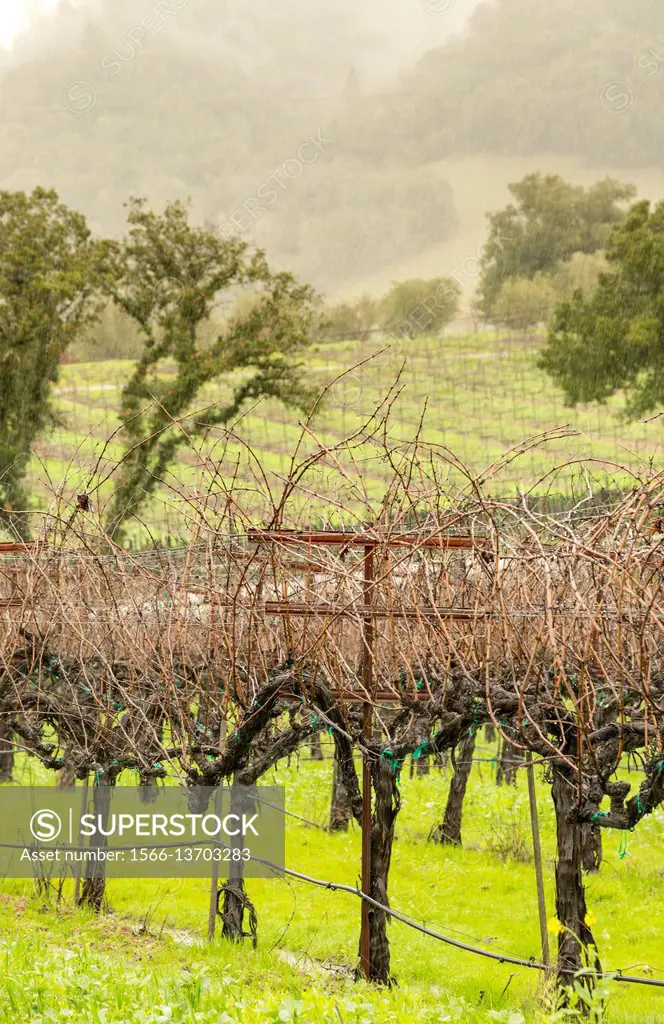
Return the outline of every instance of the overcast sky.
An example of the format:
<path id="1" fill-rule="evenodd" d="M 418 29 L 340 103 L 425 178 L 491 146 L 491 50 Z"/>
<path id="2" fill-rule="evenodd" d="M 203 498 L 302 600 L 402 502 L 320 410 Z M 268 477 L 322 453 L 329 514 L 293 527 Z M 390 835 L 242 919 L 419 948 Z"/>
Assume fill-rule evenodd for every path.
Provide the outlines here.
<path id="1" fill-rule="evenodd" d="M 59 0 L 0 0 L 0 43 L 5 46 L 10 46 L 16 35 L 26 27 L 28 16 L 28 8 L 46 10 L 55 6 Z"/>
<path id="2" fill-rule="evenodd" d="M 397 70 L 408 66 L 425 50 L 439 45 L 452 34 L 460 30 L 481 0 L 392 0 L 384 5 L 378 0 L 357 0 L 356 22 L 359 28 L 387 31 L 389 44 L 385 56 L 388 64 L 396 58 Z M 64 0 L 0 0 L 0 47 L 10 47 L 18 35 L 27 28 L 31 17 L 36 18 L 41 13 L 54 10 Z M 94 9 L 94 0 L 67 0 L 74 7 Z M 143 4 L 136 0 L 136 11 L 150 8 L 149 0 Z M 238 5 L 232 2 L 228 8 L 229 15 Z M 284 23 L 290 22 L 287 9 L 284 13 Z M 247 27 L 251 26 L 251 8 L 247 18 Z M 219 5 L 224 5 L 224 0 L 219 0 Z"/>

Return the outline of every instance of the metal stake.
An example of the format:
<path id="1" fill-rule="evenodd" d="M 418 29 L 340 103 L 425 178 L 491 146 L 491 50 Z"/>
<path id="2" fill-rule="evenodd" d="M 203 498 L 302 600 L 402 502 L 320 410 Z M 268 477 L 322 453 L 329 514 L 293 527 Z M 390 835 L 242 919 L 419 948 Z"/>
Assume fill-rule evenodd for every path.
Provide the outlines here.
<path id="1" fill-rule="evenodd" d="M 536 878 L 539 917 L 542 951 L 542 961 L 548 968 L 550 964 L 550 958 L 542 862 L 538 815 L 535 786 L 534 771 L 532 763 L 532 754 L 528 751 L 526 759 L 531 826 Z"/>

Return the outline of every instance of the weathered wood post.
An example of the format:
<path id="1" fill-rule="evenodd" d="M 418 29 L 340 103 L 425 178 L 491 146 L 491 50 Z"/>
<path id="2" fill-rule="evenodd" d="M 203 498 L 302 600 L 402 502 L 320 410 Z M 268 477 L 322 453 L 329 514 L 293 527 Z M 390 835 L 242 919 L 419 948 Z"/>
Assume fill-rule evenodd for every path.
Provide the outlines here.
<path id="1" fill-rule="evenodd" d="M 371 892 L 371 857 L 372 789 L 371 768 L 368 756 L 364 751 L 363 756 L 362 820 L 362 891 L 368 896 Z M 374 630 L 372 616 L 366 615 L 363 621 L 363 684 L 370 699 L 373 694 L 373 652 Z M 370 905 L 363 899 L 362 906 L 360 946 L 360 959 L 362 972 L 367 979 L 371 979 Z M 365 609 L 370 610 L 371 602 L 371 591 L 374 575 L 374 558 L 373 545 L 365 545 L 363 597 Z M 371 699 L 365 701 L 363 709 L 363 742 L 371 740 L 373 707 Z"/>
<path id="2" fill-rule="evenodd" d="M 550 957 L 544 884 L 539 824 L 534 775 L 531 752 L 528 752 L 526 759 L 531 828 L 535 868 L 542 955 L 542 960 L 548 969 L 550 965 Z"/>

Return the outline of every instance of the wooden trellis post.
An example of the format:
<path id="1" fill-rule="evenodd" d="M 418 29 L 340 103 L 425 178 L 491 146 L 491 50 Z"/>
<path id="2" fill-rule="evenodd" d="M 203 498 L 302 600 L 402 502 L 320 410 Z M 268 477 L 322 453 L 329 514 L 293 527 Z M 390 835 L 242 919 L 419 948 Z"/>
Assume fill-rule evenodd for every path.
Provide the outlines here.
<path id="1" fill-rule="evenodd" d="M 208 941 L 213 941 L 215 934 L 218 903 L 219 861 L 215 859 L 213 854 L 211 864 L 211 876 L 208 923 L 208 931 L 207 935 Z M 215 795 L 215 808 L 218 818 L 221 813 L 221 783 L 219 783 Z M 222 749 L 226 738 L 227 724 L 225 720 L 220 724 L 219 748 Z M 217 847 L 214 843 L 211 847 L 213 853 Z"/>
<path id="2" fill-rule="evenodd" d="M 370 699 L 365 702 L 363 708 L 363 741 L 369 741 L 372 736 L 373 699 L 374 693 L 373 672 L 373 657 L 374 627 L 371 615 L 371 590 L 374 579 L 374 550 L 372 545 L 365 546 L 363 596 L 366 613 L 363 622 L 363 685 Z M 363 754 L 362 814 L 362 891 L 367 895 L 371 895 L 371 833 L 372 803 L 371 766 L 366 750 Z M 369 902 L 362 900 L 360 951 L 361 969 L 368 980 L 371 976 L 371 948 L 370 937 Z"/>
<path id="3" fill-rule="evenodd" d="M 550 957 L 543 873 L 539 825 L 532 754 L 528 750 L 526 758 L 526 765 L 532 837 L 536 879 L 539 918 L 542 952 L 542 961 L 548 968 L 550 964 Z"/>

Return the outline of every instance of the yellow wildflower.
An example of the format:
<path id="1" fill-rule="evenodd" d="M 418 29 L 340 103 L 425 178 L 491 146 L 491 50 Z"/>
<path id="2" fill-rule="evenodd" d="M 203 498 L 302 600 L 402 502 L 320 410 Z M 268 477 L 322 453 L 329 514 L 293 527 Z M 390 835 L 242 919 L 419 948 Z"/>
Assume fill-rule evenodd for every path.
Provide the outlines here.
<path id="1" fill-rule="evenodd" d="M 549 919 L 547 924 L 548 930 L 551 934 L 555 935 L 559 935 L 564 929 L 562 923 L 556 918 L 554 917 Z"/>

